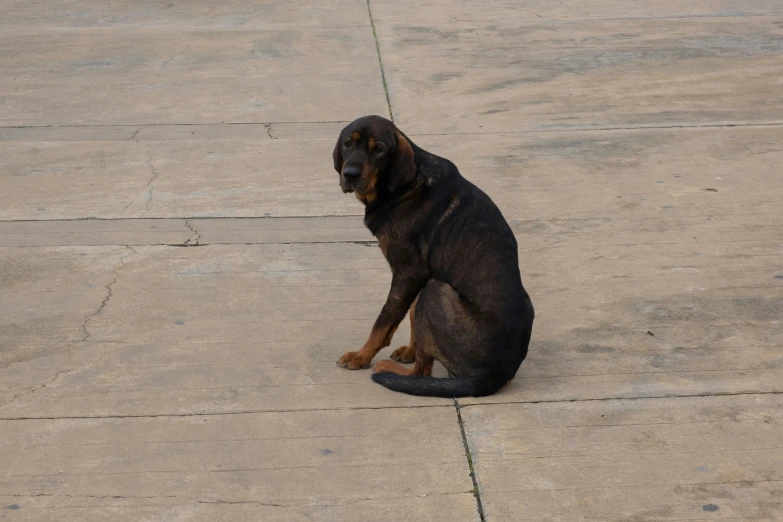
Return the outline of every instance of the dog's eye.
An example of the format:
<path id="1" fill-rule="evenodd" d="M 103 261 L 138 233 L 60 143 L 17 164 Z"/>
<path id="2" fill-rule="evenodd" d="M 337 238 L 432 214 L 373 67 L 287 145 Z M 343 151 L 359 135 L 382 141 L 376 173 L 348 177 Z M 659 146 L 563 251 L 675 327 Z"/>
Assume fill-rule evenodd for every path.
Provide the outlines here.
<path id="1" fill-rule="evenodd" d="M 382 153 L 384 149 L 385 148 L 381 145 L 379 144 L 374 147 L 373 152 L 378 153 Z"/>
<path id="2" fill-rule="evenodd" d="M 349 138 L 349 139 L 344 142 L 344 146 L 349 147 L 352 145 L 352 139 Z"/>

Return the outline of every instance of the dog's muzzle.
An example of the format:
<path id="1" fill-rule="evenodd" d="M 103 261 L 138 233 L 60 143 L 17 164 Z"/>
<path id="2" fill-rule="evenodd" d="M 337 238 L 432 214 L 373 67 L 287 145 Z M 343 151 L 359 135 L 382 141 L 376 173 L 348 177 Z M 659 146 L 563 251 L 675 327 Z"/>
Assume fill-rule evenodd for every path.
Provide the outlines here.
<path id="1" fill-rule="evenodd" d="M 347 166 L 343 169 L 342 174 L 344 182 L 341 187 L 344 192 L 353 192 L 355 189 L 355 185 L 361 178 L 362 171 L 361 167 L 355 166 Z"/>

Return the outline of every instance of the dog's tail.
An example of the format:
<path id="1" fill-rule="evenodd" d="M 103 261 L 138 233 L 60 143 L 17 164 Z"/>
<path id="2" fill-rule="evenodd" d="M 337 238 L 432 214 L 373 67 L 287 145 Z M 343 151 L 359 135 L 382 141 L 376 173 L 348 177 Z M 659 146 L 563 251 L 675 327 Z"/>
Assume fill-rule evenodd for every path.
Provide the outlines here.
<path id="1" fill-rule="evenodd" d="M 391 390 L 413 395 L 449 398 L 470 397 L 479 397 L 491 395 L 504 386 L 509 379 L 505 376 L 493 373 L 474 377 L 465 377 L 437 378 L 429 376 L 404 376 L 391 373 L 376 373 L 372 375 L 373 381 Z"/>

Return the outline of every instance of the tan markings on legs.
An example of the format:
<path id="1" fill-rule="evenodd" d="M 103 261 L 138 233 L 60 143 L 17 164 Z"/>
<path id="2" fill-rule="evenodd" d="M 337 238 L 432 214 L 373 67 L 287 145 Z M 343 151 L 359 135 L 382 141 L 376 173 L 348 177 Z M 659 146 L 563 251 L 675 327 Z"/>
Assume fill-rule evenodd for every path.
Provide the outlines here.
<path id="1" fill-rule="evenodd" d="M 408 376 L 413 374 L 414 370 L 413 368 L 406 367 L 394 361 L 387 359 L 379 361 L 375 366 L 373 373 L 392 373 L 400 375 Z"/>
<path id="2" fill-rule="evenodd" d="M 421 376 L 431 376 L 434 362 L 434 358 L 430 356 L 426 356 L 422 354 L 417 354 L 416 359 L 414 366 L 412 370 L 412 375 Z"/>
<path id="3" fill-rule="evenodd" d="M 416 357 L 416 363 L 410 368 L 390 359 L 385 359 L 376 363 L 373 373 L 395 373 L 398 375 L 414 375 L 418 377 L 429 377 L 432 373 L 432 366 L 436 359 L 430 357 L 420 355 Z"/>
<path id="4" fill-rule="evenodd" d="M 396 327 L 389 326 L 382 329 L 374 330 L 371 332 L 370 336 L 362 348 L 358 351 L 352 352 L 348 352 L 341 357 L 338 362 L 338 366 L 353 370 L 369 367 L 370 363 L 376 354 L 383 348 L 389 345 L 396 329 Z"/>
<path id="5" fill-rule="evenodd" d="M 418 297 L 411 306 L 409 311 L 410 325 L 410 338 L 409 345 L 400 347 L 391 354 L 390 359 L 406 363 L 414 362 L 416 357 L 415 334 L 415 310 L 418 299 Z"/>
<path id="6" fill-rule="evenodd" d="M 375 364 L 373 373 L 392 373 L 405 376 L 430 376 L 433 368 L 434 358 L 420 355 L 416 357 L 416 362 L 412 368 L 403 366 L 392 360 L 382 360 Z"/>

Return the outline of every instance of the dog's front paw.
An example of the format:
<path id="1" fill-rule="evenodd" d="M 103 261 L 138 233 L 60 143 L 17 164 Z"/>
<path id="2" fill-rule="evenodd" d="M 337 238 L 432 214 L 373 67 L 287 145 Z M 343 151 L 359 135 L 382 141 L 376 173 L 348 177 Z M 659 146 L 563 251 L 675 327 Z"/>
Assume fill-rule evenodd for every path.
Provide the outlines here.
<path id="1" fill-rule="evenodd" d="M 411 363 L 415 361 L 415 348 L 408 346 L 402 346 L 392 352 L 390 359 L 404 363 Z"/>
<path id="2" fill-rule="evenodd" d="M 369 367 L 371 361 L 365 359 L 360 351 L 355 352 L 347 352 L 338 360 L 337 365 L 344 368 L 351 370 L 364 369 Z"/>

